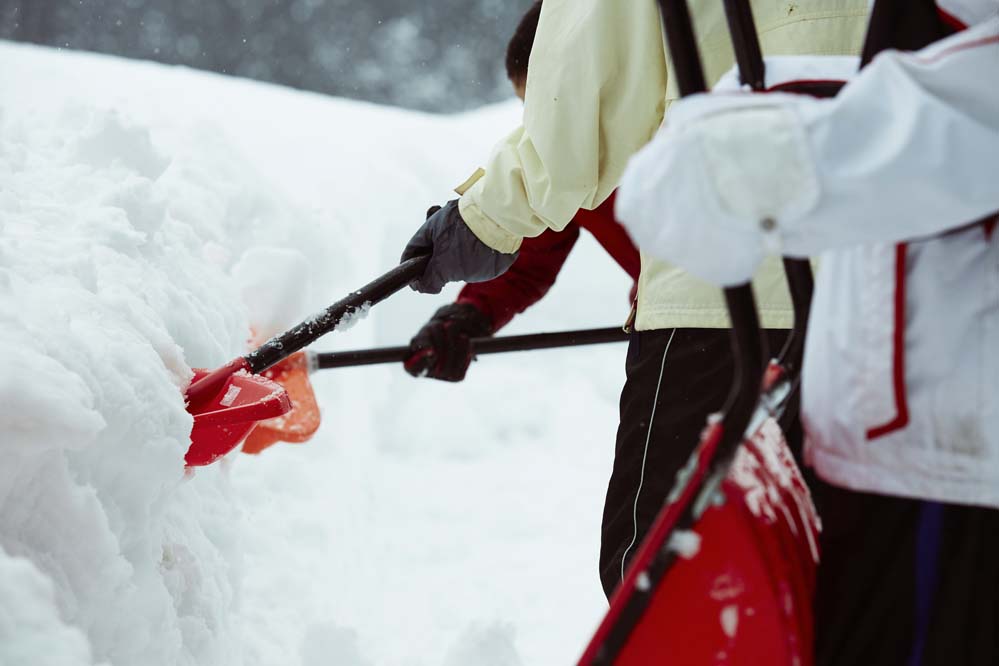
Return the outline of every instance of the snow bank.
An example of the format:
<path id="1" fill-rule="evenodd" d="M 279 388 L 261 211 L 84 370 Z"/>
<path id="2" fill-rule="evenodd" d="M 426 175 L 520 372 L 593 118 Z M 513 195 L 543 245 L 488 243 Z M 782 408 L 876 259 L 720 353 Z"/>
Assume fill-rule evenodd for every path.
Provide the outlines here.
<path id="1" fill-rule="evenodd" d="M 0 664 L 121 665 L 335 663 L 345 666 L 564 663 L 574 658 L 603 608 L 595 568 L 600 506 L 612 448 L 623 348 L 593 350 L 584 355 L 552 352 L 517 362 L 480 362 L 460 388 L 413 380 L 394 367 L 344 371 L 314 377 L 325 426 L 308 446 L 278 446 L 258 458 L 236 455 L 187 477 L 181 465 L 191 424 L 180 395 L 193 367 L 217 365 L 243 351 L 252 326 L 268 333 L 331 302 L 392 265 L 427 203 L 438 201 L 485 157 L 490 143 L 516 121 L 515 104 L 450 118 L 408 113 L 172 68 L 0 43 L 0 90 L 17 92 L 0 99 L 0 364 L 0 623 Z M 627 281 L 594 245 L 581 244 L 552 298 L 510 331 L 612 324 L 625 316 Z M 403 343 L 442 301 L 401 293 L 352 330 L 322 341 L 325 348 Z"/>
<path id="2" fill-rule="evenodd" d="M 0 472 L 0 542 L 6 558 L 24 558 L 35 568 L 34 576 L 4 580 L 16 596 L 30 598 L 45 593 L 56 601 L 44 633 L 56 633 L 64 622 L 86 635 L 83 651 L 72 641 L 75 663 L 88 650 L 96 663 L 239 663 L 233 610 L 238 566 L 236 513 L 220 468 L 209 470 L 185 483 L 182 461 L 192 423 L 180 396 L 192 366 L 218 363 L 242 350 L 246 327 L 245 314 L 224 269 L 204 257 L 205 245 L 226 237 L 207 211 L 194 215 L 173 208 L 171 200 L 205 194 L 206 186 L 152 146 L 149 128 L 104 109 L 60 107 L 23 116 L 6 103 L 0 133 L 0 348 L 0 363 L 7 369 L 0 380 L 0 449 L 5 459 Z M 24 636 L 15 624 L 0 643 L 17 654 Z M 35 580 L 43 575 L 51 589 Z"/>

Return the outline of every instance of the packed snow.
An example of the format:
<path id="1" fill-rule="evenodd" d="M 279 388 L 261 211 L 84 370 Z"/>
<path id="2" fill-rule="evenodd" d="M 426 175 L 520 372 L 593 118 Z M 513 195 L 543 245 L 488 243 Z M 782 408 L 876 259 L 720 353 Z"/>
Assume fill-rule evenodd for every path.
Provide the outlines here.
<path id="1" fill-rule="evenodd" d="M 372 106 L 176 68 L 0 43 L 0 359 L 0 639 L 2 666 L 158 665 L 519 666 L 573 663 L 606 607 L 596 575 L 600 513 L 613 450 L 618 395 L 623 379 L 624 346 L 489 357 L 475 364 L 462 385 L 412 379 L 398 365 L 323 371 L 313 376 L 324 424 L 311 443 L 274 446 L 257 457 L 234 452 L 221 462 L 186 475 L 182 462 L 191 425 L 181 394 L 193 367 L 214 367 L 245 351 L 251 334 L 265 337 L 328 305 L 393 266 L 428 205 L 449 199 L 449 190 L 486 159 L 490 145 L 517 123 L 516 102 L 457 116 L 434 116 Z M 588 238 L 580 244 L 548 299 L 509 328 L 509 333 L 614 325 L 627 316 L 628 279 Z M 317 345 L 322 351 L 404 343 L 453 290 L 435 298 L 404 292 L 377 306 L 350 331 L 333 333 Z"/>

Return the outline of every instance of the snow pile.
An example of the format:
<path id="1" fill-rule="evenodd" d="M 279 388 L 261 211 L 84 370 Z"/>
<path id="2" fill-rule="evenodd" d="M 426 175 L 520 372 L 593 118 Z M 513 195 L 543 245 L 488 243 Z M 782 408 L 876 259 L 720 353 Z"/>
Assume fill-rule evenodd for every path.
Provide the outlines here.
<path id="1" fill-rule="evenodd" d="M 0 425 L 5 463 L 0 474 L 0 540 L 6 557 L 21 558 L 32 574 L 21 579 L 26 589 L 12 591 L 30 601 L 47 588 L 36 579 L 41 572 L 53 586 L 59 611 L 47 620 L 79 627 L 89 638 L 89 651 L 99 662 L 114 656 L 125 664 L 148 656 L 178 663 L 228 658 L 216 650 L 221 638 L 233 631 L 227 611 L 234 593 L 220 542 L 230 537 L 200 516 L 209 508 L 217 519 L 231 513 L 215 483 L 183 484 L 182 456 L 190 426 L 179 391 L 190 374 L 177 340 L 184 340 L 205 361 L 236 349 L 230 334 L 242 315 L 219 297 L 224 284 L 198 257 L 204 240 L 190 226 L 169 217 L 160 180 L 167 163 L 152 150 L 144 129 L 128 126 L 112 114 L 80 112 L 57 118 L 5 119 L 2 129 L 0 276 L 0 361 L 7 370 L 0 381 Z M 90 663 L 75 642 L 71 653 L 48 652 L 54 663 Z M 0 640 L 1 650 L 23 651 L 16 624 Z"/>
<path id="2" fill-rule="evenodd" d="M 238 628 L 233 611 L 239 567 L 237 514 L 221 469 L 210 469 L 185 482 L 182 461 L 192 423 L 181 398 L 192 365 L 215 365 L 243 351 L 247 328 L 244 310 L 223 267 L 215 264 L 203 249 L 232 239 L 212 214 L 224 197 L 195 176 L 199 166 L 194 160 L 176 161 L 152 147 L 149 129 L 111 111 L 66 107 L 24 116 L 5 108 L 0 143 L 0 362 L 7 370 L 0 379 L 0 427 L 4 464 L 0 470 L 0 548 L 20 566 L 32 569 L 19 593 L 23 598 L 54 597 L 58 611 L 40 631 L 57 632 L 62 622 L 85 633 L 93 661 L 117 663 L 239 663 Z M 72 652 L 46 651 L 53 664 L 90 663 L 74 641 Z M 14 624 L 0 639 L 0 650 L 21 650 L 22 634 Z M 206 205 L 197 211 L 172 204 L 197 199 Z"/>
<path id="3" fill-rule="evenodd" d="M 412 379 L 395 366 L 319 373 L 313 377 L 325 421 L 314 441 L 304 446 L 279 445 L 257 457 L 235 455 L 186 477 L 181 464 L 191 423 L 180 396 L 193 367 L 214 367 L 244 351 L 251 327 L 264 336 L 331 303 L 391 267 L 429 202 L 442 202 L 517 117 L 515 104 L 448 119 L 384 109 L 172 68 L 0 44 L 0 89 L 19 92 L 0 101 L 0 364 L 0 639 L 0 665 L 336 664 L 344 666 L 570 663 L 605 608 L 595 570 L 600 510 L 612 450 L 624 349 L 619 347 L 482 360 L 460 387 Z M 613 324 L 626 316 L 627 279 L 594 245 L 583 242 L 548 301 L 510 328 L 512 332 Z M 443 300 L 402 293 L 374 309 L 361 325 L 323 341 L 325 349 L 404 343 Z"/>
<path id="4" fill-rule="evenodd" d="M 215 466 L 186 481 L 182 464 L 191 425 L 181 394 L 194 366 L 212 367 L 244 351 L 248 330 L 246 312 L 228 272 L 228 259 L 243 246 L 237 228 L 298 226 L 275 212 L 295 208 L 262 192 L 251 176 L 218 166 L 218 140 L 199 151 L 191 149 L 201 136 L 176 151 L 154 147 L 152 128 L 129 114 L 88 105 L 71 97 L 42 106 L 30 93 L 16 103 L 5 101 L 0 129 L 0 362 L 6 370 L 0 377 L 0 528 L 1 570 L 28 574 L 3 576 L 4 600 L 21 599 L 37 633 L 26 634 L 18 621 L 0 623 L 0 664 L 50 663 L 179 664 L 241 664 L 240 628 L 235 610 L 241 573 L 238 512 L 223 470 Z M 40 636 L 71 635 L 28 661 L 17 658 Z"/>

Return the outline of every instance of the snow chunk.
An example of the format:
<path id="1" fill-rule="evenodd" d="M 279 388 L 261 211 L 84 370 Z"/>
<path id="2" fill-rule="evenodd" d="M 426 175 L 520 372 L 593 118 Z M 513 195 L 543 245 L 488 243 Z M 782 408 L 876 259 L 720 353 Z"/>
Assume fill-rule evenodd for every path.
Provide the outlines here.
<path id="1" fill-rule="evenodd" d="M 351 329 L 359 322 L 367 318 L 372 306 L 371 302 L 365 302 L 359 307 L 347 312 L 341 319 L 334 330 L 342 332 Z"/>
<path id="2" fill-rule="evenodd" d="M 3 607 L 0 611 L 0 664 L 30 664 L 34 666 L 88 666 L 92 663 L 88 641 L 81 631 L 64 623 L 56 610 L 54 590 L 50 580 L 27 560 L 8 557 L 0 548 L 0 597 L 3 601 Z"/>
<path id="3" fill-rule="evenodd" d="M 18 344 L 0 347 L 0 365 L 4 370 L 0 375 L 0 451 L 7 449 L 12 451 L 23 447 L 56 446 L 60 443 L 71 443 L 75 448 L 87 446 L 107 424 L 102 416 L 94 408 L 94 396 L 81 377 L 59 362 L 32 348 L 28 339 L 18 337 Z M 0 305 L 0 318 L 7 312 L 12 318 L 17 314 Z M 0 300 L 9 298 L 13 295 L 0 288 Z"/>
<path id="4" fill-rule="evenodd" d="M 676 553 L 681 557 L 685 559 L 691 559 L 696 556 L 699 551 L 701 543 L 701 536 L 694 531 L 686 530 L 678 530 L 671 533 L 668 545 L 668 549 Z"/>
<path id="5" fill-rule="evenodd" d="M 735 638 L 737 631 L 739 619 L 739 608 L 735 605 L 728 605 L 721 610 L 720 617 L 720 622 L 725 635 L 731 638 Z"/>

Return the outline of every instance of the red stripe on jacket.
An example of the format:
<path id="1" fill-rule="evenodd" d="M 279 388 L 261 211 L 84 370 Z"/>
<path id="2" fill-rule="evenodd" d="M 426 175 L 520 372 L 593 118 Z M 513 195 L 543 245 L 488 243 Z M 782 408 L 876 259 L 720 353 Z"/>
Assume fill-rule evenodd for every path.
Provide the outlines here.
<path id="1" fill-rule="evenodd" d="M 640 260 L 638 251 L 625 230 L 616 220 L 613 212 L 614 194 L 593 211 L 580 209 L 570 224 L 561 232 L 549 230 L 534 238 L 524 239 L 517 259 L 508 271 L 494 279 L 486 282 L 466 284 L 457 298 L 457 303 L 468 303 L 477 307 L 491 319 L 495 332 L 507 324 L 512 318 L 543 298 L 555 282 L 560 271 L 580 235 L 580 229 L 586 229 L 623 269 L 637 282 L 640 269 Z"/>
<path id="2" fill-rule="evenodd" d="M 866 434 L 869 441 L 885 436 L 905 428 L 909 423 L 910 417 L 907 398 L 905 371 L 906 288 L 907 244 L 903 243 L 896 246 L 895 300 L 894 309 L 893 358 L 893 383 L 896 406 L 896 414 L 894 418 L 883 424 L 869 429 Z"/>
<path id="3" fill-rule="evenodd" d="M 958 32 L 965 30 L 968 26 L 962 21 L 938 5 L 937 6 L 937 11 L 940 18 L 948 27 Z"/>

